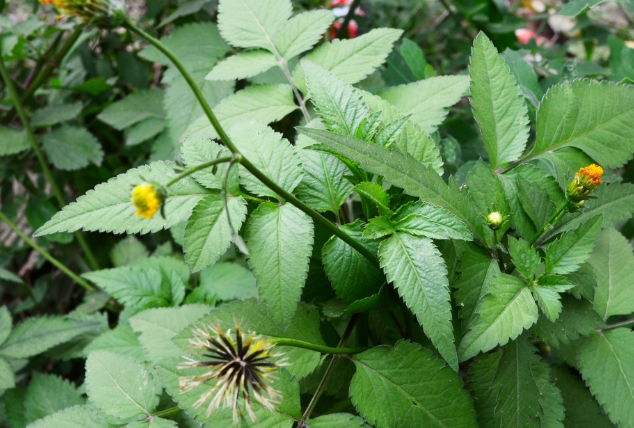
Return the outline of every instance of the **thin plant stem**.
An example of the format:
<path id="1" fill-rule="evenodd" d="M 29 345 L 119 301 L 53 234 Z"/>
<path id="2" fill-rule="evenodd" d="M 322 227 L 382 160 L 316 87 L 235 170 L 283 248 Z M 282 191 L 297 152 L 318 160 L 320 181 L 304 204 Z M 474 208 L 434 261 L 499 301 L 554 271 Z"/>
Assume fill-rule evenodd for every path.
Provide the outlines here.
<path id="1" fill-rule="evenodd" d="M 474 36 L 463 26 L 461 21 L 457 15 L 455 14 L 446 0 L 439 0 L 440 2 L 448 13 L 458 26 L 466 37 L 470 40 L 474 39 Z"/>
<path id="2" fill-rule="evenodd" d="M 52 188 L 55 196 L 61 208 L 66 204 L 62 193 L 56 182 L 40 148 L 33 132 L 31 128 L 22 103 L 13 84 L 10 79 L 4 62 L 0 59 L 0 74 L 5 82 L 9 95 L 13 101 L 16 111 L 22 122 L 24 128 L 33 150 L 39 162 L 43 172 Z M 83 237 L 79 232 L 75 232 L 75 236 L 78 242 L 83 249 L 88 262 L 93 269 L 98 270 L 99 266 L 95 258 Z"/>
<path id="3" fill-rule="evenodd" d="M 598 332 L 600 332 L 616 328 L 632 325 L 634 324 L 634 319 L 630 319 L 630 320 L 623 321 L 618 323 L 612 324 L 596 330 Z"/>
<path id="4" fill-rule="evenodd" d="M 559 219 L 562 214 L 566 211 L 570 204 L 570 203 L 567 199 L 566 202 L 557 210 L 531 239 L 529 243 L 531 246 L 535 244 L 547 230 L 551 229 L 554 225 Z"/>
<path id="5" fill-rule="evenodd" d="M 354 354 L 366 351 L 368 348 L 352 347 L 337 347 L 335 348 L 302 341 L 293 339 L 283 338 L 268 339 L 268 342 L 281 346 L 288 346 L 310 350 L 326 354 L 334 355 L 349 354 Z"/>
<path id="6" fill-rule="evenodd" d="M 283 57 L 279 59 L 280 66 L 291 87 L 296 98 L 305 120 L 307 123 L 311 123 L 311 118 L 308 112 L 304 99 L 295 84 L 293 80 L 287 65 Z"/>
<path id="7" fill-rule="evenodd" d="M 34 66 L 24 83 L 23 87 L 28 90 L 34 78 L 38 76 L 42 68 L 45 64 L 48 59 L 53 52 L 61 41 L 63 37 L 64 32 L 60 31 L 55 37 L 52 42 L 46 50 L 40 57 L 37 61 L 35 67 Z"/>
<path id="8" fill-rule="evenodd" d="M 298 423 L 298 428 L 305 428 L 312 412 L 325 388 L 327 382 L 334 369 L 334 367 L 339 358 L 345 354 L 338 354 L 334 355 L 316 391 L 303 415 L 302 420 Z M 339 343 L 338 348 L 342 349 L 350 336 L 358 319 L 358 314 L 354 314 L 351 318 L 343 334 Z"/>
<path id="9" fill-rule="evenodd" d="M 190 87 L 220 139 L 225 145 L 239 160 L 245 169 L 282 198 L 302 211 L 368 259 L 374 266 L 380 267 L 378 259 L 375 254 L 319 213 L 274 182 L 241 154 L 224 130 L 195 82 L 185 67 L 171 51 L 158 40 L 137 26 L 127 19 L 124 25 L 131 31 L 146 40 L 171 60 Z"/>
<path id="10" fill-rule="evenodd" d="M 340 38 L 344 35 L 349 35 L 348 26 L 355 14 L 356 9 L 359 8 L 360 0 L 354 0 L 350 6 L 348 12 L 344 18 L 340 28 L 336 32 L 335 38 Z"/>
<path id="11" fill-rule="evenodd" d="M 61 262 L 55 258 L 31 239 L 23 232 L 6 216 L 0 211 L 0 220 L 4 221 L 12 230 L 16 232 L 21 239 L 55 266 L 85 289 L 89 291 L 95 291 L 95 288 L 88 283 L 69 269 Z"/>
<path id="12" fill-rule="evenodd" d="M 498 235 L 498 230 L 493 230 L 493 237 L 494 251 L 496 258 L 497 259 L 499 268 L 502 273 L 505 269 L 501 251 L 498 247 L 499 242 Z"/>
<path id="13" fill-rule="evenodd" d="M 218 164 L 232 161 L 233 157 L 221 157 L 223 158 L 218 158 L 208 162 L 203 163 L 189 169 L 170 180 L 165 186 L 168 187 L 182 179 L 194 173 L 207 168 Z"/>

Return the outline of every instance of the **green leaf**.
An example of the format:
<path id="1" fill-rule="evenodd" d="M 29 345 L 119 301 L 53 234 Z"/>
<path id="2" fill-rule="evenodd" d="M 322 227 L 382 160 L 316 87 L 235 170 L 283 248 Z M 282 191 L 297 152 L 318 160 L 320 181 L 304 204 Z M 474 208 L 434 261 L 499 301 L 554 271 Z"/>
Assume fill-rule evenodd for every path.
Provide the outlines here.
<path id="1" fill-rule="evenodd" d="M 161 387 L 148 370 L 142 365 L 136 362 L 133 358 L 104 351 L 94 351 L 88 357 L 86 363 L 86 389 L 89 399 L 99 408 L 110 415 L 122 418 L 134 418 L 150 416 L 158 404 Z"/>
<path id="2" fill-rule="evenodd" d="M 430 168 L 422 165 L 413 158 L 394 150 L 387 149 L 381 146 L 364 142 L 355 138 L 340 136 L 331 132 L 306 128 L 298 128 L 301 132 L 323 144 L 330 149 L 341 155 L 361 164 L 361 167 L 368 171 L 385 177 L 391 184 L 403 188 L 405 192 L 422 200 L 446 209 L 466 224 L 472 233 L 479 237 L 473 223 L 469 221 L 465 215 L 467 208 L 466 198 L 452 182 L 449 187 L 438 174 Z"/>
<path id="3" fill-rule="evenodd" d="M 364 420 L 359 417 L 344 413 L 337 413 L 333 414 L 325 415 L 308 421 L 308 425 L 312 428 L 344 428 L 367 427 Z"/>
<path id="4" fill-rule="evenodd" d="M 518 160 L 526 146 L 529 130 L 527 109 L 521 91 L 516 82 L 515 78 L 493 44 L 484 33 L 480 32 L 475 40 L 472 52 L 470 68 L 471 90 L 471 102 L 474 116 L 479 126 L 492 169 L 496 170 L 500 166 Z"/>
<path id="5" fill-rule="evenodd" d="M 237 298 L 242 298 L 255 292 L 256 281 L 251 271 L 237 263 L 222 262 L 215 265 L 202 271 L 200 275 L 200 282 L 198 290 L 202 290 L 209 295 L 216 295 L 219 300 L 230 301 Z"/>
<path id="6" fill-rule="evenodd" d="M 539 84 L 538 79 L 533 66 L 529 64 L 519 52 L 508 49 L 501 54 L 507 66 L 508 66 L 520 88 L 524 97 L 535 108 L 539 107 L 539 104 L 543 96 L 543 90 Z"/>
<path id="7" fill-rule="evenodd" d="M 157 118 L 151 117 L 140 122 L 125 130 L 124 133 L 126 144 L 126 146 L 134 146 L 142 143 L 158 135 L 164 131 L 166 127 L 165 118 Z"/>
<path id="8" fill-rule="evenodd" d="M 241 52 L 226 59 L 220 62 L 206 75 L 205 80 L 233 80 L 250 78 L 266 71 L 278 64 L 276 57 L 271 53 L 266 51 L 257 50 Z"/>
<path id="9" fill-rule="evenodd" d="M 579 15 L 590 10 L 595 7 L 606 2 L 606 0 L 571 0 L 562 6 L 556 14 L 559 15 L 574 17 Z M 627 3 L 627 0 L 614 0 L 615 2 L 622 3 Z"/>
<path id="10" fill-rule="evenodd" d="M 322 345 L 324 344 L 320 331 L 319 322 L 319 315 L 317 311 L 304 303 L 299 303 L 294 316 L 285 330 L 280 329 L 276 324 L 273 317 L 264 305 L 254 299 L 248 299 L 241 301 L 236 301 L 215 309 L 202 319 L 179 333 L 173 340 L 183 350 L 177 355 L 182 355 L 183 351 L 190 352 L 191 348 L 190 339 L 194 338 L 192 331 L 200 326 L 218 325 L 225 330 L 235 328 L 235 320 L 240 321 L 240 326 L 243 331 L 254 331 L 263 336 L 275 338 L 282 337 L 296 339 Z M 289 364 L 286 368 L 295 376 L 300 379 L 311 373 L 319 364 L 320 356 L 318 352 L 292 347 L 279 346 L 275 349 L 285 355 Z"/>
<path id="11" fill-rule="evenodd" d="M 469 80 L 467 76 L 438 76 L 405 85 L 401 85 L 381 91 L 378 95 L 393 105 L 404 114 L 412 114 L 412 120 L 418 124 L 426 132 L 433 133 L 443 121 L 447 115 L 449 107 L 455 104 L 469 91 Z"/>
<path id="12" fill-rule="evenodd" d="M 539 184 L 534 182 L 530 182 L 521 176 L 517 176 L 516 181 L 518 191 L 517 196 L 519 200 L 522 210 L 532 222 L 536 231 L 541 229 L 548 221 L 557 208 L 552 202 L 549 196 L 548 191 Z"/>
<path id="13" fill-rule="evenodd" d="M 214 108 L 214 112 L 221 125 L 225 130 L 229 130 L 233 125 L 242 120 L 257 121 L 265 124 L 277 121 L 297 109 L 293 96 L 292 90 L 289 85 L 282 84 L 278 85 L 256 85 L 245 88 L 226 98 Z M 200 137 L 208 139 L 218 138 L 217 134 L 206 115 L 202 115 L 191 124 L 184 133 L 182 137 Z"/>
<path id="14" fill-rule="evenodd" d="M 163 419 L 158 417 L 154 417 L 148 422 L 142 421 L 133 423 L 126 425 L 126 428 L 178 428 L 177 422 L 171 420 Z"/>
<path id="15" fill-rule="evenodd" d="M 310 49 L 319 42 L 322 36 L 328 29 L 334 19 L 333 11 L 325 10 L 313 10 L 307 12 L 301 13 L 288 20 L 276 35 L 274 40 L 278 53 L 287 61 L 305 51 Z"/>
<path id="16" fill-rule="evenodd" d="M 278 325 L 286 327 L 295 312 L 305 281 L 308 270 L 308 263 L 312 249 L 314 232 L 312 222 L 308 216 L 290 204 L 279 206 L 272 203 L 263 203 L 251 216 L 248 222 L 245 237 L 249 253 L 249 263 L 253 270 L 256 277 L 259 294 L 264 300 L 273 318 Z"/>
<path id="17" fill-rule="evenodd" d="M 10 389 L 16 387 L 15 381 L 15 377 L 14 370 L 11 364 L 5 359 L 0 357 L 0 389 Z"/>
<path id="18" fill-rule="evenodd" d="M 0 156 L 9 156 L 31 148 L 31 144 L 27 134 L 24 130 L 13 129 L 8 127 L 0 126 Z"/>
<path id="19" fill-rule="evenodd" d="M 407 153 L 424 165 L 430 165 L 441 176 L 443 172 L 443 162 L 436 144 L 429 134 L 422 129 L 419 125 L 412 120 L 411 117 L 406 122 L 403 131 L 397 135 L 395 143 L 402 153 Z M 393 122 L 403 118 L 405 115 L 397 110 L 393 105 L 379 97 L 364 91 L 360 91 L 371 110 L 375 113 L 380 112 L 383 120 L 389 122 Z"/>
<path id="20" fill-rule="evenodd" d="M 462 320 L 463 332 L 470 325 L 475 315 L 475 310 L 482 298 L 486 295 L 490 281 L 500 273 L 499 265 L 496 260 L 492 258 L 490 253 L 484 249 L 473 244 L 468 243 L 460 258 L 459 270 L 460 274 L 453 285 L 456 289 L 455 298 L 456 304 L 459 308 L 459 315 Z"/>
<path id="21" fill-rule="evenodd" d="M 28 428 L 58 428 L 62 427 L 67 428 L 111 428 L 114 426 L 108 422 L 107 419 L 100 415 L 96 408 L 89 405 L 79 405 L 55 413 L 37 421 L 29 425 Z"/>
<path id="22" fill-rule="evenodd" d="M 576 271 L 587 259 L 590 255 L 599 235 L 602 220 L 601 217 L 595 217 L 577 229 L 565 233 L 547 249 L 545 260 L 545 273 L 555 273 L 564 274 Z"/>
<path id="23" fill-rule="evenodd" d="M 445 209 L 430 204 L 410 203 L 401 206 L 392 219 L 393 226 L 396 230 L 405 232 L 417 236 L 424 236 L 435 239 L 449 239 L 472 240 L 472 236 L 465 224 Z"/>
<path id="24" fill-rule="evenodd" d="M 536 250 L 530 246 L 528 242 L 522 239 L 517 239 L 510 236 L 508 238 L 508 248 L 516 269 L 524 278 L 533 279 L 541 261 L 540 257 Z"/>
<path id="25" fill-rule="evenodd" d="M 363 233 L 363 237 L 371 240 L 383 238 L 384 236 L 393 234 L 395 231 L 394 226 L 390 220 L 386 217 L 381 216 L 370 219 Z"/>
<path id="26" fill-rule="evenodd" d="M 384 62 L 386 57 L 392 49 L 394 42 L 403 34 L 402 30 L 383 28 L 378 28 L 353 39 L 345 40 L 335 39 L 329 43 L 325 43 L 312 51 L 304 57 L 305 60 L 319 66 L 333 74 L 349 84 L 357 83 L 369 75 Z M 306 92 L 304 71 L 301 66 L 296 68 L 293 77 L 294 82 L 302 92 Z"/>
<path id="27" fill-rule="evenodd" d="M 193 304 L 175 308 L 159 308 L 151 309 L 140 312 L 129 318 L 130 325 L 135 332 L 140 333 L 139 340 L 142 346 L 148 361 L 154 363 L 171 358 L 180 357 L 183 352 L 178 346 L 173 343 L 171 339 L 186 327 L 201 318 L 213 309 L 209 306 L 198 304 Z"/>
<path id="28" fill-rule="evenodd" d="M 292 145 L 287 140 L 282 138 L 282 134 L 274 132 L 271 128 L 264 124 L 252 121 L 248 122 L 243 121 L 232 128 L 229 133 L 233 142 L 243 155 L 247 159 L 265 175 L 285 190 L 291 193 L 302 179 L 302 172 L 300 160 Z M 279 196 L 249 172 L 241 170 L 241 183 L 251 192 L 260 196 L 271 196 L 279 199 Z"/>
<path id="29" fill-rule="evenodd" d="M 604 167 L 619 167 L 632 157 L 634 150 L 634 142 L 631 137 L 630 125 L 634 119 L 634 87 L 630 86 L 591 80 L 576 80 L 571 83 L 554 86 L 545 95 L 538 112 L 536 142 L 530 157 L 534 157 L 563 147 L 572 146 L 581 149 Z"/>
<path id="30" fill-rule="evenodd" d="M 227 149 L 216 142 L 201 138 L 186 138 L 181 147 L 182 158 L 185 165 L 191 168 L 218 158 L 231 156 L 231 152 Z M 198 183 L 210 189 L 221 189 L 223 185 L 228 163 L 224 163 L 196 172 L 191 175 Z M 227 180 L 227 187 L 230 192 L 238 187 L 238 169 L 233 167 Z"/>
<path id="31" fill-rule="evenodd" d="M 594 308 L 604 320 L 613 315 L 626 315 L 634 312 L 634 290 L 632 286 L 634 279 L 634 256 L 632 246 L 624 236 L 615 229 L 611 228 L 605 230 L 601 233 L 591 256 L 588 261 L 597 276 L 597 288 L 595 289 Z"/>
<path id="32" fill-rule="evenodd" d="M 476 355 L 480 352 L 486 352 L 498 345 L 503 345 L 517 337 L 523 330 L 527 329 L 537 321 L 538 315 L 537 307 L 528 286 L 521 279 L 505 274 L 499 274 L 491 280 L 488 287 L 487 295 L 483 297 L 476 311 L 477 316 L 469 326 L 469 330 L 463 338 L 458 350 L 460 361 L 464 361 Z"/>
<path id="33" fill-rule="evenodd" d="M 128 235 L 127 237 L 116 243 L 110 252 L 110 257 L 112 262 L 115 267 L 125 266 L 134 262 L 145 259 L 149 257 L 149 251 L 141 241 L 133 235 Z"/>
<path id="34" fill-rule="evenodd" d="M 428 350 L 415 343 L 399 341 L 394 348 L 380 346 L 350 357 L 357 368 L 350 385 L 350 395 L 357 410 L 367 421 L 378 428 L 407 427 L 413 428 L 430 426 L 460 428 L 477 426 L 471 403 L 460 379 Z"/>
<path id="35" fill-rule="evenodd" d="M 564 428 L 613 428 L 614 426 L 594 399 L 581 380 L 575 375 L 571 373 L 563 367 L 557 366 L 553 366 L 553 371 L 556 384 L 561 393 L 565 410 Z"/>
<path id="36" fill-rule="evenodd" d="M 300 158 L 304 172 L 302 180 L 295 191 L 299 199 L 316 209 L 338 213 L 339 209 L 353 190 L 353 184 L 345 178 L 348 168 L 342 161 L 333 156 L 320 153 L 310 149 L 310 145 L 316 143 L 301 133 L 297 139 L 295 148 Z M 317 120 L 312 120 L 308 126 L 320 129 L 326 128 Z"/>
<path id="37" fill-rule="evenodd" d="M 150 267 L 131 266 L 107 269 L 85 273 L 82 276 L 94 283 L 124 305 L 135 308 L 144 308 L 168 306 L 171 304 L 178 305 L 184 296 L 185 286 L 181 278 L 174 272 L 165 275 L 159 270 Z"/>
<path id="38" fill-rule="evenodd" d="M 592 304 L 584 300 L 578 300 L 569 295 L 563 294 L 562 299 L 563 309 L 560 316 L 553 322 L 544 317 L 540 317 L 538 321 L 532 328 L 532 332 L 546 343 L 554 347 L 558 347 L 562 344 L 570 344 L 582 336 L 586 336 L 593 332 L 595 329 L 603 327 L 604 323 L 600 316 L 593 310 Z"/>
<path id="39" fill-rule="evenodd" d="M 581 373 L 592 393 L 608 414 L 613 423 L 622 426 L 634 426 L 634 390 L 632 386 L 634 382 L 634 332 L 624 327 L 598 333 L 594 333 L 583 341 L 579 349 L 577 359 Z"/>
<path id="40" fill-rule="evenodd" d="M 103 157 L 103 151 L 97 139 L 87 129 L 65 125 L 47 134 L 42 135 L 43 148 L 49 160 L 57 169 L 64 170 L 74 170 L 86 167 L 90 162 L 100 167 Z"/>
<path id="41" fill-rule="evenodd" d="M 6 305 L 5 306 L 0 307 L 0 345 L 6 341 L 10 334 L 12 330 L 12 318 Z"/>
<path id="42" fill-rule="evenodd" d="M 15 283 L 19 284 L 23 284 L 24 282 L 19 276 L 9 270 L 0 267 L 0 280 L 3 281 Z M 2 309 L 6 310 L 6 307 L 0 307 L 0 326 L 1 328 L 3 324 L 4 311 Z M 0 333 L 0 337 L 2 337 L 2 333 Z M 9 319 L 9 325 L 10 323 L 10 317 Z M 0 339 L 0 344 L 2 341 Z M 2 329 L 0 328 L 0 332 Z"/>
<path id="43" fill-rule="evenodd" d="M 273 41 L 276 35 L 291 16 L 292 10 L 291 2 L 287 0 L 221 0 L 218 7 L 218 24 L 222 37 L 233 46 L 246 48 L 253 47 L 263 48 L 275 52 Z"/>
<path id="44" fill-rule="evenodd" d="M 306 82 L 312 102 L 315 104 L 318 113 L 326 127 L 328 129 L 341 135 L 354 136 L 358 127 L 365 117 L 369 115 L 370 111 L 363 98 L 351 85 L 347 84 L 341 79 L 321 67 L 304 60 L 302 64 L 306 77 Z"/>
<path id="45" fill-rule="evenodd" d="M 333 287 L 337 296 L 348 302 L 353 302 L 378 292 L 384 281 L 383 274 L 363 256 L 336 236 L 332 236 L 324 245 L 321 254 L 325 272 Z M 365 246 L 368 250 L 376 254 L 379 247 L 378 242 L 369 240 L 362 237 L 363 227 L 360 219 L 354 222 L 340 226 L 342 230 Z"/>
<path id="46" fill-rule="evenodd" d="M 102 350 L 132 357 L 139 362 L 145 362 L 145 356 L 142 348 L 137 336 L 129 325 L 120 323 L 116 328 L 110 330 L 93 340 L 84 350 L 86 356 L 92 352 Z"/>
<path id="47" fill-rule="evenodd" d="M 560 294 L 553 287 L 547 286 L 535 285 L 531 287 L 533 295 L 538 303 L 540 308 L 549 320 L 554 322 L 559 316 L 562 310 L 562 304 L 560 301 Z"/>
<path id="48" fill-rule="evenodd" d="M 96 321 L 82 321 L 59 317 L 31 317 L 14 327 L 8 338 L 0 348 L 0 356 L 17 359 L 22 358 L 28 358 L 41 353 L 53 347 L 71 340 L 80 335 L 99 329 L 100 323 Z"/>
<path id="49" fill-rule="evenodd" d="M 25 396 L 25 406 L 26 410 L 25 414 L 27 423 L 31 423 L 61 410 L 74 406 L 84 404 L 85 400 L 74 384 L 55 375 L 46 375 L 35 373 L 27 389 Z"/>
<path id="50" fill-rule="evenodd" d="M 232 241 L 232 230 L 237 233 L 245 219 L 247 212 L 246 201 L 241 197 L 228 197 L 226 210 L 223 200 L 217 196 L 211 195 L 202 199 L 194 209 L 185 229 L 184 246 L 185 258 L 192 272 L 196 272 L 214 264 L 230 246 Z"/>
<path id="51" fill-rule="evenodd" d="M 374 206 L 378 209 L 379 215 L 388 216 L 388 217 L 392 215 L 392 211 L 390 209 L 390 200 L 389 196 L 382 186 L 375 183 L 367 182 L 363 182 L 356 185 L 354 189 L 365 203 L 372 207 Z"/>
<path id="52" fill-rule="evenodd" d="M 82 109 L 82 103 L 80 102 L 69 104 L 52 104 L 34 111 L 31 120 L 31 127 L 37 127 L 50 126 L 71 120 L 78 117 Z"/>
<path id="53" fill-rule="evenodd" d="M 441 255 L 430 239 L 413 236 L 399 232 L 382 242 L 379 251 L 381 265 L 389 281 L 394 283 L 395 287 L 407 306 L 411 309 L 424 329 L 425 333 L 430 339 L 441 355 L 454 370 L 458 371 L 458 363 L 454 341 L 447 270 Z"/>
<path id="54" fill-rule="evenodd" d="M 163 104 L 164 91 L 160 89 L 150 89 L 152 90 L 141 91 L 133 93 L 103 109 L 97 118 L 118 130 L 122 130 L 149 118 L 164 119 Z"/>
<path id="55" fill-rule="evenodd" d="M 131 201 L 131 191 L 134 186 L 146 181 L 166 182 L 168 178 L 176 176 L 172 162 L 155 162 L 151 164 L 130 170 L 106 182 L 98 185 L 94 189 L 65 207 L 43 226 L 36 231 L 35 236 L 40 236 L 58 232 L 71 232 L 81 229 L 89 231 L 96 231 L 120 233 L 142 233 L 155 232 L 175 225 L 187 219 L 195 205 L 209 193 L 191 177 L 186 177 L 170 187 L 164 202 L 166 219 L 156 214 L 151 220 L 135 217 L 135 209 Z"/>

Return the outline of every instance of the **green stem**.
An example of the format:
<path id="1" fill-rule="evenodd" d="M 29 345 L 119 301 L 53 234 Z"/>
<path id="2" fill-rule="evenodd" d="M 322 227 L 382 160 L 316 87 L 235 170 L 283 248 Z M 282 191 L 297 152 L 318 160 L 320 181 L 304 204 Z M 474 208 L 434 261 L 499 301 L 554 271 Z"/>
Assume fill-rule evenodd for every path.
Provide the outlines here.
<path id="1" fill-rule="evenodd" d="M 596 330 L 598 332 L 600 332 L 612 329 L 626 326 L 634 324 L 634 319 L 630 319 L 630 320 L 623 321 L 618 323 L 612 324 Z"/>
<path id="2" fill-rule="evenodd" d="M 558 221 L 560 216 L 566 211 L 570 204 L 570 203 L 567 199 L 566 202 L 557 210 L 531 239 L 529 242 L 531 246 L 535 244 L 544 233 L 552 228 L 554 224 Z"/>
<path id="3" fill-rule="evenodd" d="M 274 338 L 267 341 L 278 346 L 288 346 L 310 350 L 325 354 L 337 355 L 346 354 L 354 354 L 363 352 L 367 350 L 367 348 L 346 347 L 337 347 L 335 348 L 302 341 L 293 339 L 283 338 Z"/>
<path id="4" fill-rule="evenodd" d="M 494 252 L 498 262 L 498 266 L 499 266 L 501 272 L 504 272 L 504 265 L 501 251 L 498 247 L 499 242 L 497 234 L 498 234 L 498 230 L 493 230 L 493 236 Z"/>
<path id="5" fill-rule="evenodd" d="M 19 237 L 23 239 L 25 243 L 26 243 L 64 273 L 88 291 L 95 291 L 95 288 L 80 277 L 71 271 L 61 262 L 55 258 L 26 235 L 7 217 L 0 211 L 0 220 L 4 221 L 9 227 L 17 233 Z"/>
<path id="6" fill-rule="evenodd" d="M 375 267 L 380 268 L 379 261 L 375 254 L 319 213 L 279 186 L 242 155 L 221 126 L 209 105 L 195 82 L 185 67 L 171 51 L 158 40 L 134 24 L 128 19 L 124 24 L 128 29 L 146 40 L 167 57 L 168 57 L 187 82 L 220 139 L 225 145 L 237 158 L 244 168 L 282 198 L 302 211 L 368 259 Z"/>
<path id="7" fill-rule="evenodd" d="M 352 4 L 349 7 L 348 13 L 346 15 L 340 27 L 336 33 L 335 38 L 340 38 L 345 35 L 349 37 L 349 33 L 348 26 L 355 14 L 356 9 L 359 8 L 360 0 L 354 0 Z"/>
<path id="8" fill-rule="evenodd" d="M 213 160 L 196 166 L 191 168 L 186 171 L 175 177 L 166 184 L 166 188 L 170 186 L 176 182 L 194 173 L 207 168 L 221 163 L 230 162 L 232 159 L 232 157 L 224 157 L 218 158 Z"/>
<path id="9" fill-rule="evenodd" d="M 13 101 L 15 109 L 23 124 L 24 128 L 33 150 L 39 162 L 43 172 L 52 188 L 55 196 L 61 208 L 66 204 L 62 193 L 60 189 L 57 185 L 40 148 L 33 132 L 31 128 L 22 103 L 18 96 L 15 88 L 9 77 L 8 72 L 3 61 L 0 59 L 0 74 L 5 82 L 9 95 Z M 83 237 L 79 232 L 75 232 L 75 236 L 78 242 L 82 247 L 89 263 L 93 269 L 98 270 L 99 266 L 95 258 Z"/>

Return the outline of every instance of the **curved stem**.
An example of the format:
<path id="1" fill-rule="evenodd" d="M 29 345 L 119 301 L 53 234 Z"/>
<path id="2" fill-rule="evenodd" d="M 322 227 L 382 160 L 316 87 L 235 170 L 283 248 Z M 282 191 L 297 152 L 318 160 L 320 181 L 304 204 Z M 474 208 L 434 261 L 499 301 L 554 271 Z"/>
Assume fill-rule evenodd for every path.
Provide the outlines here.
<path id="1" fill-rule="evenodd" d="M 4 61 L 0 60 L 0 74 L 5 82 L 9 95 L 13 101 L 15 109 L 23 124 L 23 126 L 34 152 L 39 162 L 43 172 L 52 188 L 54 194 L 61 208 L 66 204 L 62 193 L 56 182 L 39 146 L 30 125 L 21 101 L 14 86 L 9 77 Z M 95 258 L 83 237 L 79 232 L 75 232 L 75 236 L 78 242 L 83 249 L 86 257 L 89 263 L 93 269 L 98 270 L 99 266 Z"/>
<path id="2" fill-rule="evenodd" d="M 634 319 L 630 319 L 630 320 L 623 321 L 618 323 L 612 324 L 596 330 L 598 332 L 600 332 L 612 329 L 626 326 L 634 324 Z"/>
<path id="3" fill-rule="evenodd" d="M 190 168 L 186 171 L 180 174 L 169 181 L 165 186 L 168 187 L 182 179 L 194 173 L 207 168 L 221 163 L 229 162 L 234 158 L 230 157 L 221 157 L 223 158 L 218 158 L 208 162 L 200 164 L 194 167 Z"/>
<path id="4" fill-rule="evenodd" d="M 335 348 L 311 343 L 293 339 L 283 338 L 276 338 L 274 339 L 269 339 L 268 342 L 280 346 L 288 346 L 310 350 L 325 354 L 337 355 L 346 354 L 354 354 L 363 352 L 367 350 L 367 348 L 348 347 L 337 347 Z"/>
<path id="5" fill-rule="evenodd" d="M 7 217 L 0 211 L 0 220 L 4 221 L 10 228 L 16 232 L 21 239 L 55 266 L 85 289 L 89 291 L 95 291 L 95 288 L 73 272 L 68 269 L 64 264 L 55 258 L 31 239 L 23 232 Z"/>
<path id="6" fill-rule="evenodd" d="M 543 233 L 552 228 L 554 224 L 558 221 L 560 216 L 566 211 L 570 204 L 570 201 L 566 200 L 566 202 L 557 210 L 531 239 L 529 243 L 531 246 L 535 244 L 543 234 Z"/>
<path id="7" fill-rule="evenodd" d="M 303 115 L 307 123 L 311 123 L 311 118 L 306 107 L 304 99 L 294 83 L 291 75 L 287 65 L 283 57 L 279 59 L 280 66 L 291 87 L 294 94 L 297 100 Z"/>
<path id="8" fill-rule="evenodd" d="M 380 268 L 379 261 L 375 254 L 323 216 L 274 182 L 241 154 L 224 130 L 195 82 L 185 67 L 171 51 L 158 40 L 134 24 L 127 18 L 125 24 L 128 29 L 146 40 L 167 57 L 168 57 L 187 82 L 220 139 L 233 154 L 241 157 L 240 162 L 249 172 L 282 198 L 302 211 L 368 259 L 375 266 Z"/>

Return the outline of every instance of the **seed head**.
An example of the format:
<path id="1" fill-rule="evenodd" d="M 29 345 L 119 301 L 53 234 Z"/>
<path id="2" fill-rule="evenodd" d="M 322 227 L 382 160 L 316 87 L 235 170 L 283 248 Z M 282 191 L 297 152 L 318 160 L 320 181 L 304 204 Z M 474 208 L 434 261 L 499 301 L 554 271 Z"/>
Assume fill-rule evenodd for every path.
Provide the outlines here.
<path id="1" fill-rule="evenodd" d="M 229 328 L 225 333 L 219 326 L 197 327 L 193 332 L 194 337 L 189 341 L 193 348 L 193 353 L 200 357 L 196 359 L 185 356 L 186 361 L 177 368 L 182 369 L 197 367 L 203 367 L 210 370 L 200 375 L 180 377 L 180 391 L 188 392 L 204 384 L 206 388 L 194 406 L 199 407 L 209 401 L 206 413 L 207 418 L 219 407 L 232 408 L 234 424 L 238 425 L 238 399 L 242 396 L 246 410 L 252 421 L 256 422 L 257 418 L 251 407 L 253 401 L 270 411 L 274 411 L 274 405 L 280 402 L 281 394 L 270 386 L 276 377 L 275 373 L 279 367 L 286 366 L 285 359 L 276 359 L 283 354 L 274 353 L 275 345 L 252 332 L 243 333 L 239 326 L 235 326 L 235 341 Z"/>
<path id="2" fill-rule="evenodd" d="M 141 216 L 146 219 L 150 219 L 162 208 L 162 204 L 165 198 L 166 192 L 162 186 L 156 183 L 145 182 L 134 187 L 132 191 L 132 202 L 137 209 L 136 213 L 137 217 Z"/>

